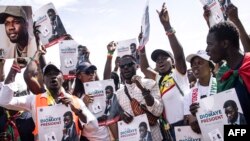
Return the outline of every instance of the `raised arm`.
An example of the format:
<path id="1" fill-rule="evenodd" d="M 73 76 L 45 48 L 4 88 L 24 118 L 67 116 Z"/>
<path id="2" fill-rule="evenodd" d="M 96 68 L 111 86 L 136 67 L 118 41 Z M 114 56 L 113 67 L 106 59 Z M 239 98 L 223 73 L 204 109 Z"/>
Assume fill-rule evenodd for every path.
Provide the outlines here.
<path id="1" fill-rule="evenodd" d="M 249 52 L 250 50 L 250 39 L 247 33 L 238 16 L 238 8 L 232 4 L 229 4 L 226 10 L 226 13 L 230 21 L 232 21 L 237 27 L 240 33 L 240 38 L 245 52 Z"/>
<path id="2" fill-rule="evenodd" d="M 187 69 L 186 65 L 184 52 L 182 47 L 177 38 L 175 35 L 175 31 L 171 25 L 170 22 L 170 20 L 167 8 L 166 9 L 165 3 L 163 3 L 162 8 L 160 12 L 157 9 L 157 12 L 159 16 L 161 22 L 165 30 L 166 34 L 168 37 L 172 51 L 173 51 L 175 62 L 175 66 L 179 73 L 180 72 L 181 74 L 185 74 Z"/>
<path id="3" fill-rule="evenodd" d="M 147 79 L 148 78 L 155 80 L 155 79 L 157 72 L 156 72 L 152 69 L 150 69 L 150 68 L 146 54 L 146 50 L 144 46 L 140 51 L 139 49 L 139 53 L 140 65 L 141 70 Z M 141 40 L 143 35 L 142 31 L 141 31 L 138 37 L 139 43 L 140 41 Z"/>
<path id="4" fill-rule="evenodd" d="M 111 41 L 107 46 L 108 53 L 106 62 L 104 70 L 103 79 L 109 79 L 111 78 L 112 64 L 112 60 L 113 54 L 116 48 L 116 43 L 115 45 L 114 41 Z"/>
<path id="5" fill-rule="evenodd" d="M 36 94 L 43 93 L 45 89 L 44 88 L 42 75 L 42 71 L 40 67 L 39 60 L 40 56 L 44 53 L 40 50 L 35 53 L 35 54 L 31 59 L 24 72 L 24 79 L 26 83 L 28 88 L 32 93 Z"/>

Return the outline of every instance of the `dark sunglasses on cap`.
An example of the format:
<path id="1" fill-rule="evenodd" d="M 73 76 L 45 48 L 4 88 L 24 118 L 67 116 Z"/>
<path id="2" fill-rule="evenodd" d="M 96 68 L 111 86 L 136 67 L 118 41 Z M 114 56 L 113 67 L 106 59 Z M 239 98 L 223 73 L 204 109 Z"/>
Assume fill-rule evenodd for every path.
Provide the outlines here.
<path id="1" fill-rule="evenodd" d="M 133 62 L 129 62 L 131 63 L 127 63 L 119 65 L 121 69 L 125 68 L 125 66 L 130 67 L 131 67 L 136 63 Z"/>

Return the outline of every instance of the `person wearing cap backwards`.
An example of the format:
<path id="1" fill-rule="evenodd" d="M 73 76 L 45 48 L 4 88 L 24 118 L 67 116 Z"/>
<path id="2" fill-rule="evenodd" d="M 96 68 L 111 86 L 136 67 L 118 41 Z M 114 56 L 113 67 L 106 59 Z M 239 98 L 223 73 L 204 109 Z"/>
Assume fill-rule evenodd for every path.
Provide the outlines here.
<path id="1" fill-rule="evenodd" d="M 207 51 L 201 50 L 200 50 L 195 54 L 191 54 L 186 57 L 186 60 L 191 64 L 191 68 L 194 75 L 197 80 L 197 82 L 193 88 L 192 86 L 190 93 L 187 95 L 185 95 L 184 106 L 184 113 L 188 118 L 189 124 L 193 130 L 193 131 L 197 133 L 201 133 L 200 130 L 196 117 L 194 116 L 197 111 L 197 109 L 195 105 L 197 105 L 200 99 L 209 96 L 213 95 L 217 93 L 217 84 L 216 79 L 213 74 L 214 65 L 213 64 L 209 59 L 209 57 L 206 52 Z"/>
<path id="2" fill-rule="evenodd" d="M 95 131 L 98 127 L 97 121 L 93 114 L 89 111 L 85 104 L 80 99 L 69 94 L 65 92 L 62 86 L 63 80 L 63 76 L 61 71 L 54 65 L 50 63 L 46 65 L 43 69 L 43 75 L 44 83 L 46 87 L 46 92 L 36 95 L 33 94 L 19 97 L 13 97 L 15 91 L 13 85 L 15 85 L 15 74 L 13 71 L 13 75 L 10 75 L 11 78 L 6 81 L 0 92 L 0 102 L 1 106 L 14 110 L 19 110 L 30 111 L 33 119 L 35 123 L 36 127 L 33 133 L 35 136 L 35 140 L 38 140 L 38 128 L 37 109 L 38 107 L 49 106 L 57 105 L 62 103 L 66 105 L 70 105 L 70 107 L 73 113 L 75 123 L 78 123 L 77 128 L 78 126 L 78 134 L 80 137 L 80 132 L 79 128 L 84 126 L 84 130 Z"/>
<path id="3" fill-rule="evenodd" d="M 145 52 L 145 47 L 139 52 L 140 58 L 140 62 L 141 70 L 147 78 L 155 79 L 158 84 L 163 102 L 164 106 L 164 110 L 163 114 L 170 124 L 172 125 L 170 129 L 171 134 L 175 141 L 174 126 L 179 126 L 184 125 L 184 114 L 183 95 L 189 92 L 189 87 L 188 78 L 186 72 L 187 69 L 183 49 L 176 36 L 175 35 L 175 30 L 171 27 L 168 12 L 164 2 L 161 11 L 157 11 L 161 22 L 165 30 L 167 36 L 169 40 L 174 56 L 173 56 L 171 52 L 160 49 L 154 50 L 151 55 L 152 60 L 156 63 L 157 72 L 150 68 Z M 140 34 L 139 37 L 140 40 Z M 175 60 L 175 65 L 174 63 Z"/>
<path id="4" fill-rule="evenodd" d="M 93 102 L 94 100 L 93 96 L 90 94 L 86 94 L 85 92 L 83 83 L 87 82 L 96 81 L 97 81 L 96 77 L 97 75 L 96 70 L 97 70 L 96 66 L 91 64 L 88 62 L 84 62 L 80 64 L 79 64 L 76 70 L 76 74 L 75 85 L 73 92 L 73 96 L 74 95 L 82 99 L 85 104 L 88 105 L 88 104 Z M 109 135 L 108 126 L 99 126 L 98 130 L 97 131 L 83 130 L 83 136 L 92 141 L 109 141 L 111 140 Z"/>
<path id="5" fill-rule="evenodd" d="M 7 49 L 6 53 L 5 58 L 9 58 L 26 57 L 30 57 L 34 55 L 36 50 L 36 44 L 34 36 L 29 35 L 28 28 L 28 21 L 27 16 L 24 10 L 21 6 L 7 6 L 5 10 L 1 13 L 0 14 L 0 24 L 4 24 L 5 26 L 6 35 L 7 35 L 10 41 L 10 42 L 15 44 L 15 46 L 10 48 L 11 49 Z"/>

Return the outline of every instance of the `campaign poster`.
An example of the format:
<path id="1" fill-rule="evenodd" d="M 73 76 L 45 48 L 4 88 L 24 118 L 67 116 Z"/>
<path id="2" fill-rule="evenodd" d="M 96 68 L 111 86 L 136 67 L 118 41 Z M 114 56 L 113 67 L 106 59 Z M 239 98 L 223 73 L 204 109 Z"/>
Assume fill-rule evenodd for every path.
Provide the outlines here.
<path id="1" fill-rule="evenodd" d="M 235 110 L 234 113 L 238 113 L 234 115 L 243 115 L 242 111 L 236 92 L 234 88 L 227 90 L 208 97 L 201 99 L 199 103 L 200 107 L 199 109 L 198 107 L 198 111 L 196 114 L 197 119 L 202 133 L 203 139 L 207 141 L 217 139 L 218 141 L 223 140 L 224 130 L 224 125 L 237 123 L 237 125 L 238 124 L 245 124 L 243 123 L 238 123 L 231 117 L 233 116 L 229 116 L 229 112 L 232 112 L 233 108 Z"/>
<path id="2" fill-rule="evenodd" d="M 174 131 L 175 129 L 176 141 L 203 141 L 202 138 L 201 134 L 198 134 L 193 131 L 190 126 L 175 126 Z"/>
<path id="3" fill-rule="evenodd" d="M 1 44 L 0 49 L 0 58 L 10 59 L 12 58 L 29 57 L 33 57 L 37 49 L 36 42 L 33 32 L 33 27 L 32 10 L 31 6 L 16 6 L 12 5 L 14 6 L 0 6 L 0 30 L 1 36 L 0 40 Z M 20 22 L 20 28 L 23 28 L 22 32 L 17 33 L 13 33 L 12 29 L 10 27 L 14 21 L 14 18 Z"/>
<path id="4" fill-rule="evenodd" d="M 65 79 L 71 79 L 75 77 L 74 72 L 76 68 L 78 52 L 77 47 L 78 47 L 78 43 L 73 40 L 65 40 L 60 42 L 59 41 L 60 59 L 61 65 L 60 67 Z"/>
<path id="5" fill-rule="evenodd" d="M 88 94 L 92 94 L 94 98 L 94 100 L 92 104 L 91 102 L 88 106 L 89 109 L 97 118 L 103 115 L 105 115 L 104 114 L 106 107 L 106 93 L 105 88 L 108 86 L 112 86 L 114 89 L 114 83 L 113 79 L 106 79 L 108 80 L 104 80 L 88 82 L 83 83 L 84 85 L 85 93 Z"/>
<path id="6" fill-rule="evenodd" d="M 131 38 L 133 39 L 129 39 L 116 42 L 117 48 L 117 56 L 121 57 L 125 55 L 131 55 L 136 54 L 137 46 L 137 42 L 136 38 Z"/>
<path id="7" fill-rule="evenodd" d="M 65 29 L 62 21 L 53 3 L 48 3 L 40 8 L 34 13 L 33 18 L 36 23 L 36 26 L 39 26 L 38 30 L 42 33 L 39 34 L 40 40 L 42 43 L 46 48 L 51 46 L 57 43 L 65 38 L 67 33 Z"/>
<path id="8" fill-rule="evenodd" d="M 119 141 L 139 141 L 143 140 L 152 141 L 152 135 L 150 129 L 150 128 L 146 114 L 144 114 L 134 117 L 132 122 L 128 124 L 123 121 L 119 121 L 118 124 Z"/>
<path id="9" fill-rule="evenodd" d="M 60 141 L 66 138 L 78 138 L 69 136 L 73 134 L 67 134 L 67 133 L 69 130 L 70 127 L 71 131 L 72 132 L 76 132 L 76 129 L 75 124 L 72 117 L 73 115 L 73 113 L 68 105 L 68 107 L 62 104 L 58 104 L 58 105 L 42 107 L 37 108 L 37 115 L 39 140 L 42 141 Z M 76 135 L 74 134 L 76 136 L 78 135 Z"/>
<path id="10" fill-rule="evenodd" d="M 143 48 L 143 46 L 144 48 L 149 39 L 150 31 L 150 27 L 149 12 L 149 0 L 147 0 L 146 3 L 145 9 L 143 14 L 141 28 L 143 29 L 141 29 L 143 33 L 143 36 L 141 40 L 140 41 L 139 46 L 139 50 Z"/>

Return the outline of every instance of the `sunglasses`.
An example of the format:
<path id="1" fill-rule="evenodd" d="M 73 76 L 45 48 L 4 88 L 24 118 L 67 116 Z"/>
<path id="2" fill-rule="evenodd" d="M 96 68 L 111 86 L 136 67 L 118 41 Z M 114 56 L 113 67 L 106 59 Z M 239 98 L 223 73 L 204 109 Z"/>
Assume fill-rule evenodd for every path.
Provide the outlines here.
<path id="1" fill-rule="evenodd" d="M 125 68 L 125 66 L 130 67 L 131 67 L 136 63 L 133 62 L 128 63 L 119 65 L 121 69 Z"/>

